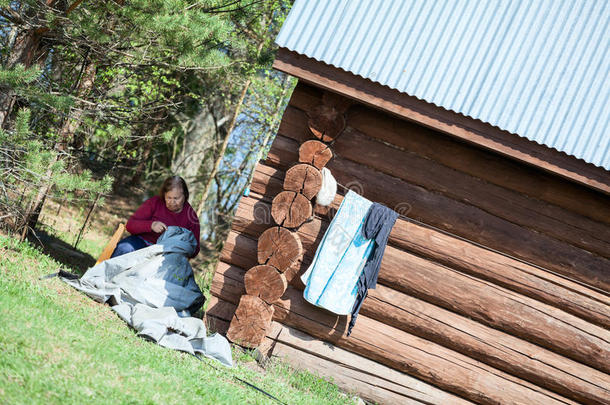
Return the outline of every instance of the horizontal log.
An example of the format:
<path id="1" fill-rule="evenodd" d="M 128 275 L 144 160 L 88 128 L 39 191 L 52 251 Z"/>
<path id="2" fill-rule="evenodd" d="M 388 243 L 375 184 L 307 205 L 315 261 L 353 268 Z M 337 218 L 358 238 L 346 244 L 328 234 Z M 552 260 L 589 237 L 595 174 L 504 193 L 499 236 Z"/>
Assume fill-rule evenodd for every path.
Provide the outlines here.
<path id="1" fill-rule="evenodd" d="M 268 344 L 273 346 L 271 355 L 282 359 L 297 369 L 307 370 L 332 379 L 333 383 L 343 390 L 350 392 L 357 391 L 360 397 L 366 400 L 381 404 L 471 404 L 471 402 L 441 390 L 431 385 L 361 356 L 319 340 L 296 329 L 273 322 Z"/>
<path id="2" fill-rule="evenodd" d="M 446 135 L 409 121 L 392 116 L 388 114 L 360 104 L 349 109 L 347 121 L 349 126 L 369 136 L 440 163 L 445 166 L 463 172 L 508 189 L 514 190 L 530 197 L 542 200 L 595 220 L 610 223 L 610 204 L 608 196 L 532 167 L 523 165 L 508 159 L 501 158 L 496 154 L 453 139 Z M 305 112 L 310 111 L 322 102 L 323 91 L 312 86 L 299 82 L 292 94 L 289 105 Z"/>
<path id="3" fill-rule="evenodd" d="M 207 302 L 207 307 L 204 319 L 204 321 L 209 333 L 219 333 L 225 336 L 230 324 L 230 321 L 235 313 L 236 305 L 228 302 L 213 295 L 211 295 Z"/>
<path id="4" fill-rule="evenodd" d="M 532 229 L 581 248 L 605 257 L 610 257 L 610 225 L 584 217 L 542 201 L 530 198 L 522 194 L 481 180 L 475 177 L 458 172 L 411 152 L 406 152 L 384 144 L 350 128 L 334 143 L 334 149 L 337 154 L 359 164 L 372 166 L 379 171 L 406 181 L 443 194 L 451 198 L 477 207 L 489 213 L 525 228 Z"/>
<path id="5" fill-rule="evenodd" d="M 514 160 L 537 167 L 610 195 L 610 181 L 607 171 L 561 152 L 500 129 L 489 124 L 439 107 L 369 80 L 365 80 L 351 73 L 316 60 L 304 57 L 286 49 L 279 49 L 273 67 L 334 93 L 357 100 L 376 109 L 381 109 L 407 120 L 416 122 L 471 144 L 490 150 Z"/>
<path id="6" fill-rule="evenodd" d="M 437 344 L 420 338 L 361 315 L 349 339 L 346 335 L 347 324 L 346 317 L 339 317 L 305 302 L 300 291 L 289 287 L 284 296 L 274 304 L 274 320 L 303 331 L 319 339 L 330 342 L 342 348 L 411 375 L 447 391 L 479 403 L 576 403 L 566 398 L 494 368 Z M 212 286 L 212 294 L 217 295 L 228 284 L 222 279 L 228 277 L 217 271 Z M 239 292 L 230 295 L 226 289 L 222 299 L 236 304 Z"/>
<path id="7" fill-rule="evenodd" d="M 485 210 L 467 203 L 456 200 L 354 162 L 337 155 L 327 166 L 341 185 L 353 184 L 364 197 L 384 204 L 419 221 L 423 222 L 489 247 L 493 248 L 608 292 L 610 292 L 610 273 L 606 269 L 610 268 L 610 260 L 531 229 L 525 228 L 510 221 L 491 214 Z M 278 148 L 282 142 L 277 136 L 268 157 L 285 156 L 287 154 L 276 154 L 273 150 Z M 292 156 L 297 151 L 291 151 Z"/>
<path id="8" fill-rule="evenodd" d="M 226 335 L 227 339 L 240 345 L 252 348 L 258 347 L 264 340 L 269 329 L 274 310 L 274 307 L 266 304 L 261 298 L 249 295 L 242 295 L 239 299 L 238 304 Z"/>
<path id="9" fill-rule="evenodd" d="M 606 224 L 527 196 L 444 166 L 424 157 L 386 144 L 364 135 L 349 126 L 333 146 L 333 151 L 338 155 L 353 162 L 371 167 L 382 172 L 447 196 L 458 201 L 467 202 L 499 217 L 528 228 L 532 227 L 539 231 L 602 255 L 610 256 L 610 227 Z M 285 115 L 287 129 L 280 128 L 280 133 L 301 143 L 304 134 L 296 130 L 306 119 L 305 113 L 298 110 L 288 108 Z M 610 215 L 610 209 L 606 208 L 606 212 Z M 610 205 L 610 197 L 606 201 Z"/>
<path id="10" fill-rule="evenodd" d="M 383 404 L 409 403 L 408 400 L 416 400 L 428 404 L 470 404 L 470 402 L 439 389 L 434 386 L 361 356 L 314 338 L 301 331 L 287 327 L 276 322 L 272 322 L 267 341 L 262 345 L 270 350 L 264 355 L 281 358 L 296 368 L 315 372 L 325 377 L 330 377 L 336 385 L 347 391 L 356 391 L 363 399 Z M 209 308 L 206 314 L 206 324 L 209 328 L 222 334 L 228 329 L 229 321 L 236 309 L 236 305 L 212 295 L 209 301 Z M 289 353 L 288 346 L 294 350 Z"/>
<path id="11" fill-rule="evenodd" d="M 393 228 L 389 238 L 390 245 L 418 254 L 455 269 L 494 283 L 565 311 L 603 327 L 610 325 L 610 297 L 538 268 L 481 247 L 464 240 L 447 235 L 421 225 L 399 219 Z M 268 216 L 269 205 L 264 198 L 242 199 L 234 224 L 234 229 L 255 236 L 269 223 Z M 283 171 L 259 164 L 253 179 L 252 190 L 254 194 L 268 192 L 272 193 L 277 189 L 281 189 Z M 326 229 L 327 220 L 316 219 L 305 224 L 301 232 L 311 237 L 302 241 L 306 250 L 314 251 Z M 338 195 L 333 203 L 335 212 L 343 198 Z"/>
<path id="12" fill-rule="evenodd" d="M 360 313 L 383 323 L 437 343 L 511 374 L 576 400 L 591 403 L 604 403 L 604 399 L 610 395 L 610 376 L 601 372 L 566 358 L 533 344 L 421 300 L 380 285 L 375 290 L 369 290 L 369 296 L 365 301 Z M 217 285 L 226 282 L 234 289 L 233 293 L 224 292 L 223 299 L 237 299 L 241 291 L 239 284 L 243 276 L 243 269 L 221 262 L 214 278 L 212 291 L 217 291 Z"/>
<path id="13" fill-rule="evenodd" d="M 406 293 L 476 320 L 484 324 L 535 343 L 575 360 L 606 372 L 610 372 L 610 332 L 558 309 L 484 281 L 472 277 L 388 245 L 384 255 L 379 275 L 379 283 L 387 285 Z M 223 250 L 221 259 L 248 269 L 255 262 L 256 244 L 254 240 L 233 231 L 229 235 L 225 245 L 228 250 L 244 259 L 238 262 L 232 261 Z M 308 250 L 309 241 L 313 240 L 322 232 L 312 235 L 307 233 L 307 227 L 303 226 L 299 232 L 307 256 L 311 257 L 313 250 Z M 244 217 L 239 223 L 248 221 Z"/>

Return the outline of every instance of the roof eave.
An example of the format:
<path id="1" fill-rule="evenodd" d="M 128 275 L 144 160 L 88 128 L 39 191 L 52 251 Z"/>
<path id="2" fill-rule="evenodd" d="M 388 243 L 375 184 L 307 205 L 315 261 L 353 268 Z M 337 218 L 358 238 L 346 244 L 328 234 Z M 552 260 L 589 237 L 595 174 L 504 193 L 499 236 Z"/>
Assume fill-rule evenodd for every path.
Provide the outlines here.
<path id="1" fill-rule="evenodd" d="M 448 110 L 351 73 L 281 47 L 277 53 L 273 68 L 320 87 L 359 101 L 375 108 L 384 110 L 392 114 L 412 121 L 522 162 L 542 169 L 604 193 L 610 194 L 610 172 L 580 159 L 503 130 L 481 121 Z"/>

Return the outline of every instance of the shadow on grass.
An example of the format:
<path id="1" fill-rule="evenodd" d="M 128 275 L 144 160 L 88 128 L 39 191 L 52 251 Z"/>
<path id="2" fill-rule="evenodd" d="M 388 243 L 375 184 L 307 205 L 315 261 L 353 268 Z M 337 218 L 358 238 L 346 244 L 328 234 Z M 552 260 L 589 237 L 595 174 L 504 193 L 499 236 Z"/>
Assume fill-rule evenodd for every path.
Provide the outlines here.
<path id="1" fill-rule="evenodd" d="M 95 265 L 96 259 L 90 255 L 72 247 L 72 246 L 59 238 L 42 230 L 37 229 L 34 234 L 32 231 L 28 236 L 29 242 L 36 246 L 41 248 L 43 252 L 73 270 L 77 274 L 82 275 L 89 268 Z"/>

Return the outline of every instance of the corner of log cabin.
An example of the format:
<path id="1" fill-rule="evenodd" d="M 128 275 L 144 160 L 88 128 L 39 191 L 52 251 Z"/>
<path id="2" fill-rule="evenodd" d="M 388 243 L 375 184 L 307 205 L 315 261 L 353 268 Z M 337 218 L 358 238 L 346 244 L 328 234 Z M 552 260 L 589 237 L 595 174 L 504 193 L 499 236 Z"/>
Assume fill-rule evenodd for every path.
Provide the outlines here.
<path id="1" fill-rule="evenodd" d="M 285 280 L 276 281 L 277 273 L 249 273 L 286 290 L 278 300 L 271 300 L 273 322 L 263 338 L 257 328 L 255 340 L 263 340 L 271 355 L 332 378 L 341 387 L 358 390 L 362 398 L 381 403 L 545 403 L 607 403 L 610 393 L 610 196 L 606 193 L 476 145 L 371 105 L 371 100 L 349 98 L 329 90 L 325 77 L 310 75 L 296 86 L 266 161 L 258 163 L 251 183 L 251 194 L 241 200 L 214 276 L 206 322 L 220 332 L 226 332 L 244 293 L 251 288 L 244 284 L 247 270 L 274 260 L 287 267 Z M 346 336 L 347 319 L 311 305 L 303 299 L 299 275 L 307 268 L 342 197 L 338 194 L 330 207 L 313 209 L 307 197 L 302 195 L 309 168 L 294 169 L 299 162 L 314 165 L 318 158 L 341 184 L 359 184 L 359 192 L 369 200 L 382 203 L 402 214 L 392 230 L 379 273 L 378 288 L 370 290 L 351 337 Z M 272 248 L 280 236 L 275 224 L 299 223 L 280 237 L 293 254 L 283 257 Z M 326 154 L 325 136 L 341 129 Z M 325 117 L 324 125 L 312 126 L 311 117 Z M 318 188 L 317 178 L 308 187 Z M 345 121 L 335 119 L 337 112 Z"/>

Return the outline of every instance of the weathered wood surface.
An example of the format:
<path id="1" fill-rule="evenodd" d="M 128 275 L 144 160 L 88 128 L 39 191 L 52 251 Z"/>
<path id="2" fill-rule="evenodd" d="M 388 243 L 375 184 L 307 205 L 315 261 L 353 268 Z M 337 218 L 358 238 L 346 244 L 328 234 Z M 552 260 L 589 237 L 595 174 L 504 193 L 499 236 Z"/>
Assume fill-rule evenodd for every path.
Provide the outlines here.
<path id="1" fill-rule="evenodd" d="M 319 169 L 321 169 L 331 160 L 333 155 L 332 150 L 328 146 L 323 143 L 319 141 L 314 140 L 310 140 L 301 144 L 299 148 L 299 162 L 303 163 L 307 163 L 312 165 Z"/>
<path id="2" fill-rule="evenodd" d="M 246 293 L 252 296 L 259 297 L 268 304 L 272 303 L 281 297 L 284 293 L 287 287 L 287 282 L 285 276 L 272 266 L 266 265 L 259 265 L 251 268 L 247 271 L 244 277 L 244 282 Z"/>
<path id="3" fill-rule="evenodd" d="M 316 168 L 308 164 L 297 164 L 286 171 L 284 182 L 284 189 L 288 191 L 292 191 L 300 193 L 310 200 L 317 195 L 321 188 L 322 184 L 322 173 Z"/>
<path id="4" fill-rule="evenodd" d="M 365 197 L 384 204 L 398 211 L 408 211 L 408 215 L 418 220 L 445 230 L 465 238 L 496 249 L 603 290 L 610 291 L 610 273 L 606 269 L 610 268 L 610 260 L 530 228 L 520 226 L 511 219 L 504 219 L 474 205 L 472 201 L 459 201 L 444 195 L 378 171 L 339 156 L 327 165 L 340 184 L 354 183 L 360 184 Z M 281 167 L 288 163 L 283 159 L 294 158 L 298 144 L 294 142 L 295 147 L 288 151 L 278 151 L 279 147 L 289 144 L 278 135 L 268 156 L 269 161 L 276 161 L 282 158 Z"/>
<path id="5" fill-rule="evenodd" d="M 268 335 L 269 345 L 273 346 L 270 356 L 282 358 L 296 368 L 315 372 L 322 376 L 332 378 L 333 382 L 342 389 L 349 392 L 357 389 L 359 396 L 366 400 L 381 404 L 471 404 L 471 402 L 441 390 L 431 385 L 361 356 L 314 338 L 296 329 L 284 326 L 276 322 L 272 322 L 272 327 Z"/>
<path id="6" fill-rule="evenodd" d="M 484 324 L 530 341 L 573 359 L 606 372 L 610 372 L 610 331 L 600 328 L 570 314 L 480 279 L 475 278 L 388 245 L 386 249 L 379 274 L 379 283 L 390 286 L 405 293 L 474 319 Z M 244 268 L 249 268 L 254 261 L 255 245 L 254 240 L 244 235 L 245 227 L 240 235 L 231 231 L 224 246 L 232 253 L 229 257 L 223 250 L 221 259 Z M 308 241 L 315 240 L 322 231 L 313 230 L 313 235 L 308 233 L 308 227 L 300 227 L 299 234 L 306 250 L 305 258 L 312 257 L 313 250 L 307 251 Z M 244 217 L 239 223 L 247 222 Z M 600 312 L 605 309 L 600 305 Z"/>
<path id="7" fill-rule="evenodd" d="M 226 337 L 231 341 L 240 345 L 254 348 L 259 346 L 262 342 L 270 325 L 274 311 L 274 307 L 265 303 L 264 301 L 257 297 L 248 295 L 243 295 L 238 299 L 239 303 L 231 321 Z"/>
<path id="8" fill-rule="evenodd" d="M 334 107 L 339 113 L 344 114 L 356 101 L 352 99 L 347 98 L 333 92 L 324 91 L 322 97 L 322 104 Z"/>
<path id="9" fill-rule="evenodd" d="M 417 124 L 365 106 L 358 103 L 347 112 L 347 121 L 349 126 L 371 137 L 391 144 L 405 151 L 412 152 L 446 166 L 492 183 L 521 193 L 529 197 L 545 201 L 587 217 L 610 224 L 610 204 L 608 196 L 529 166 L 523 165 L 508 159 L 499 158 L 497 154 L 463 143 L 441 133 Z M 290 105 L 306 112 L 317 106 L 328 93 L 299 81 L 292 95 Z"/>
<path id="10" fill-rule="evenodd" d="M 107 244 L 97 260 L 96 265 L 110 258 L 122 236 L 125 230 L 125 225 L 122 223 L 120 223 L 115 231 L 115 232 Z"/>
<path id="11" fill-rule="evenodd" d="M 235 313 L 236 305 L 214 295 L 211 295 L 207 301 L 207 309 L 204 317 L 204 321 L 209 333 L 213 333 L 216 332 L 225 335 L 229 327 L 230 321 Z"/>
<path id="12" fill-rule="evenodd" d="M 312 206 L 309 200 L 303 195 L 299 193 L 291 191 L 283 191 L 275 196 L 272 203 L 271 215 L 277 224 L 289 228 L 296 228 L 305 222 L 312 214 Z"/>
<path id="13" fill-rule="evenodd" d="M 258 239 L 258 243 L 257 256 L 259 264 L 267 264 L 275 267 L 281 272 L 286 271 L 302 257 L 303 251 L 300 237 L 296 233 L 280 227 L 272 227 L 264 231 Z"/>
<path id="14" fill-rule="evenodd" d="M 408 400 L 416 400 L 428 404 L 467 404 L 472 403 L 413 377 L 384 365 L 312 337 L 299 330 L 287 327 L 273 321 L 266 340 L 261 346 L 269 349 L 266 355 L 281 358 L 297 368 L 316 372 L 323 376 L 331 377 L 334 383 L 346 391 L 357 390 L 363 399 L 383 404 L 409 403 Z M 209 329 L 224 334 L 235 311 L 236 305 L 211 295 L 206 314 L 206 324 Z"/>
<path id="15" fill-rule="evenodd" d="M 610 297 L 530 265 L 418 224 L 399 219 L 393 228 L 389 238 L 390 245 L 427 257 L 447 266 L 497 284 L 511 290 L 556 307 L 588 321 L 604 327 L 610 326 Z M 281 189 L 283 173 L 279 170 L 263 165 L 259 165 L 254 175 L 252 187 L 253 199 L 243 199 L 238 209 L 234 224 L 235 230 L 255 236 L 266 226 L 265 214 L 269 209 L 269 205 L 261 195 L 254 199 L 256 193 L 272 193 L 277 189 Z M 304 225 L 300 231 L 303 235 L 302 240 L 305 249 L 311 251 L 315 249 L 326 229 L 327 221 L 316 218 Z M 333 205 L 335 211 L 340 204 L 342 198 L 338 194 Z"/>
<path id="16" fill-rule="evenodd" d="M 282 48 L 278 51 L 273 67 L 279 70 L 297 77 L 324 89 L 358 101 L 377 109 L 381 109 L 400 117 L 450 135 L 462 140 L 496 152 L 523 163 L 535 166 L 610 195 L 610 179 L 606 170 L 521 137 L 488 124 L 439 107 L 374 82 L 366 80 L 342 70 Z"/>
<path id="17" fill-rule="evenodd" d="M 610 376 L 601 372 L 563 357 L 530 343 L 440 308 L 421 300 L 398 292 L 384 286 L 378 286 L 376 290 L 371 289 L 360 313 L 385 324 L 434 342 L 478 360 L 511 374 L 576 400 L 591 403 L 603 403 L 610 394 Z M 235 300 L 240 292 L 239 280 L 244 270 L 223 262 L 219 267 L 219 274 L 214 277 L 212 291 L 216 292 L 221 283 L 228 282 L 234 292 L 225 291 L 224 299 Z"/>
<path id="18" fill-rule="evenodd" d="M 308 113 L 307 127 L 315 137 L 324 142 L 331 142 L 341 134 L 345 127 L 345 116 L 332 106 L 324 105 L 318 105 L 310 111 Z"/>
<path id="19" fill-rule="evenodd" d="M 302 292 L 289 287 L 283 297 L 274 304 L 274 319 L 283 324 L 304 331 L 315 337 L 332 343 L 340 347 L 421 379 L 446 391 L 451 392 L 473 401 L 485 403 L 552 403 L 574 403 L 573 401 L 475 360 L 435 343 L 420 338 L 365 316 L 361 315 L 349 339 L 346 335 L 347 326 L 346 317 L 338 317 L 306 303 L 302 296 Z M 223 291 L 222 299 L 235 303 L 239 300 L 240 289 L 231 293 L 227 286 L 232 284 L 221 279 L 235 276 L 240 270 L 231 265 L 224 274 L 217 272 L 212 287 L 212 294 L 219 295 L 219 289 Z M 240 282 L 233 280 L 235 286 Z"/>
<path id="20" fill-rule="evenodd" d="M 446 166 L 398 146 L 391 146 L 364 134 L 348 126 L 341 137 L 333 145 L 334 152 L 343 158 L 360 164 L 372 167 L 384 173 L 437 192 L 456 200 L 465 202 L 501 218 L 514 222 L 522 227 L 534 229 L 606 257 L 610 256 L 610 229 L 607 217 L 605 224 L 559 207 L 488 182 Z M 305 112 L 289 107 L 286 111 L 279 133 L 301 142 L 305 134 L 302 129 L 299 133 L 294 127 L 301 126 L 306 118 Z M 603 212 L 610 217 L 610 208 L 606 207 Z M 287 132 L 283 132 L 286 127 L 292 128 Z M 463 165 L 468 166 L 470 162 L 466 160 Z M 605 201 L 610 206 L 610 197 Z M 456 151 L 451 154 L 456 157 Z"/>

